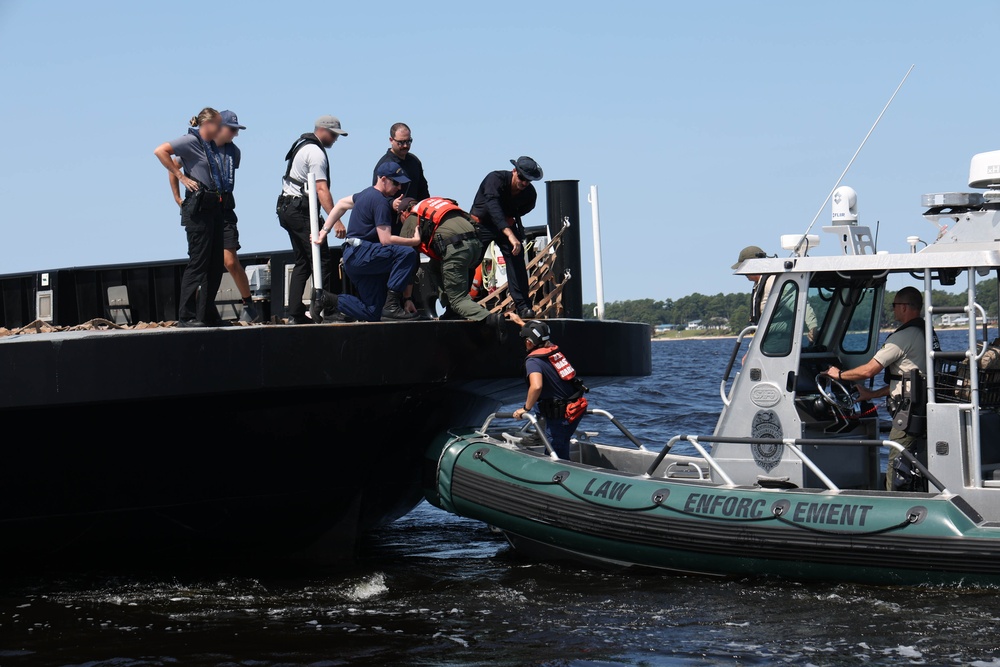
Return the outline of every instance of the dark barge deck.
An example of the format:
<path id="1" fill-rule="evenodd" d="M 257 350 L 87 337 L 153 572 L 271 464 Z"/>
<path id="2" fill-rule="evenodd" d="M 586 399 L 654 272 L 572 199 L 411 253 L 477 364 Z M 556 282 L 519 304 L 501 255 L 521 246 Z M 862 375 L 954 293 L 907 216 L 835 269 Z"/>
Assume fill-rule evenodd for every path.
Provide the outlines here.
<path id="1" fill-rule="evenodd" d="M 525 388 L 520 375 L 523 349 L 513 327 L 504 341 L 483 324 L 449 321 L 291 326 L 281 324 L 192 329 L 74 331 L 0 337 L 0 409 L 9 431 L 0 478 L 0 557 L 6 563 L 71 563 L 149 558 L 240 561 L 293 558 L 326 563 L 351 557 L 360 534 L 405 514 L 421 500 L 421 458 L 431 438 L 450 426 L 476 423 L 502 403 L 519 400 Z M 109 288 L 127 286 L 131 321 L 174 319 L 176 287 L 185 262 L 175 261 L 0 276 L 5 328 L 23 326 L 46 310 L 52 324 L 67 326 L 98 317 L 113 318 Z M 646 325 L 564 319 L 550 321 L 554 336 L 587 379 L 597 384 L 651 373 L 649 329 Z M 284 266 L 288 252 L 240 256 L 245 265 Z M 276 279 L 260 302 L 283 303 L 282 281 Z"/>

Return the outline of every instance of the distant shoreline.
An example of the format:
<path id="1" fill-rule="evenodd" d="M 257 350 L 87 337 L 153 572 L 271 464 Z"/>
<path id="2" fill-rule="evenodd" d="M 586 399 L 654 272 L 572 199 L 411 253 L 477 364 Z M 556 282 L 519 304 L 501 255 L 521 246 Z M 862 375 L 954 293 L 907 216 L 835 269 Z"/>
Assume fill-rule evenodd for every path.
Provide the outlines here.
<path id="1" fill-rule="evenodd" d="M 698 334 L 700 335 L 682 336 L 674 336 L 654 335 L 651 339 L 652 342 L 672 342 L 690 340 L 732 340 L 739 337 L 735 334 Z M 965 330 L 965 327 L 949 327 L 935 328 L 935 331 L 952 331 Z M 896 329 L 892 327 L 879 329 L 881 334 L 891 333 Z M 748 339 L 753 337 L 751 334 Z"/>
<path id="2" fill-rule="evenodd" d="M 735 339 L 739 336 L 732 334 L 722 334 L 718 335 L 704 335 L 682 336 L 673 337 L 661 336 L 654 336 L 651 338 L 652 342 L 672 342 L 694 340 L 716 340 Z"/>

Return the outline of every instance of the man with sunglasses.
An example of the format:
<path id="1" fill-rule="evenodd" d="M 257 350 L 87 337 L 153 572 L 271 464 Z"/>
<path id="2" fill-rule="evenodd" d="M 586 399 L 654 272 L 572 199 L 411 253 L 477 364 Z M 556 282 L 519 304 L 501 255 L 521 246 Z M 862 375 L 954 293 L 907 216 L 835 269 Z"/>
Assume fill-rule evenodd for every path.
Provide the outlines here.
<path id="1" fill-rule="evenodd" d="M 543 171 L 536 161 L 526 155 L 510 161 L 514 169 L 493 171 L 484 178 L 475 196 L 470 213 L 479 222 L 478 233 L 483 249 L 479 260 L 480 264 L 490 242 L 495 242 L 502 253 L 505 261 L 508 285 L 516 314 L 523 318 L 529 319 L 536 317 L 529 297 L 527 268 L 522 254 L 525 232 L 521 218 L 534 209 L 537 199 L 537 193 L 532 183 L 543 178 Z"/>
<path id="2" fill-rule="evenodd" d="M 377 322 L 382 319 L 411 320 L 418 316 L 404 308 L 402 295 L 409 285 L 418 261 L 416 248 L 421 242 L 418 228 L 413 237 L 405 238 L 392 233 L 393 220 L 396 216 L 391 201 L 410 180 L 398 163 L 389 161 L 377 167 L 375 185 L 337 202 L 313 243 L 324 244 L 327 236 L 348 210 L 352 211 L 347 230 L 343 256 L 343 268 L 358 292 L 358 297 L 347 294 L 336 295 L 325 290 L 315 290 L 309 313 L 314 322 L 321 323 L 328 312 L 340 313 L 338 318 Z"/>
<path id="3" fill-rule="evenodd" d="M 883 345 L 867 363 L 852 369 L 843 370 L 831 365 L 824 373 L 835 380 L 856 383 L 860 401 L 888 396 L 887 405 L 893 418 L 889 438 L 908 450 L 926 465 L 927 460 L 925 423 L 918 418 L 923 415 L 922 407 L 926 397 L 921 387 L 911 385 L 914 373 L 926 378 L 926 350 L 925 323 L 921 315 L 923 296 L 920 290 L 908 285 L 897 292 L 892 303 L 893 315 L 900 325 L 885 341 Z M 896 449 L 890 449 L 886 477 L 886 490 L 927 490 L 905 487 L 915 483 L 909 466 Z M 860 383 L 884 372 L 885 386 L 871 391 Z M 938 352 L 941 348 L 936 333 L 932 332 L 932 349 Z"/>
<path id="4" fill-rule="evenodd" d="M 285 157 L 287 164 L 285 175 L 282 179 L 282 192 L 278 199 L 276 210 L 280 225 L 287 231 L 294 255 L 294 266 L 288 288 L 286 317 L 289 324 L 308 324 L 312 321 L 305 316 L 305 308 L 302 298 L 306 283 L 312 272 L 312 251 L 310 243 L 310 228 L 309 199 L 305 192 L 305 186 L 310 173 L 316 176 L 316 191 L 318 203 L 327 214 L 329 220 L 333 207 L 333 201 L 330 186 L 330 171 L 327 150 L 342 136 L 347 136 L 338 118 L 331 115 L 323 115 L 316 120 L 313 132 L 302 134 L 292 145 Z M 320 244 L 320 260 L 323 283 L 329 284 L 332 277 L 333 262 L 326 242 Z M 344 238 L 346 230 L 339 224 L 335 231 L 337 238 Z"/>
<path id="5" fill-rule="evenodd" d="M 429 187 L 424 175 L 421 161 L 411 151 L 411 146 L 413 141 L 410 128 L 404 123 L 399 122 L 392 125 L 390 129 L 390 147 L 377 163 L 373 172 L 372 186 L 376 184 L 378 177 L 375 172 L 384 162 L 395 162 L 402 167 L 410 181 L 404 185 L 401 192 L 404 196 L 413 198 L 418 201 L 429 198 Z"/>

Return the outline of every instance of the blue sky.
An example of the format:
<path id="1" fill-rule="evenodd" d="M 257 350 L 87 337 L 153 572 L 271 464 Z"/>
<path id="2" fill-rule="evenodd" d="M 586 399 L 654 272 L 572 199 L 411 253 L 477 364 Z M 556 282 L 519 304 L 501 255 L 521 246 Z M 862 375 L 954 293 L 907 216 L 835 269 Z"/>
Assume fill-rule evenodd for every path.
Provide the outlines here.
<path id="1" fill-rule="evenodd" d="M 1 0 L 0 10 L 0 120 L 5 130 L 0 181 L 4 241 L 0 246 L 0 273 L 185 257 L 187 244 L 154 147 L 184 134 L 187 120 L 205 105 L 233 109 L 248 128 L 237 140 L 244 154 L 236 189 L 243 251 L 262 252 L 289 247 L 274 214 L 285 150 L 322 113 L 338 114 L 350 135 L 331 149 L 333 196 L 352 194 L 370 184 L 372 166 L 388 146 L 388 127 L 397 120 L 409 123 L 433 193 L 469 205 L 483 175 L 523 153 L 536 158 L 548 179 L 580 180 L 585 301 L 595 296 L 588 188 L 599 186 L 607 300 L 740 291 L 748 285 L 728 269 L 743 246 L 754 243 L 777 253 L 779 234 L 803 232 L 910 64 L 914 70 L 843 183 L 858 190 L 862 224 L 880 224 L 879 249 L 904 252 L 907 234 L 933 238 L 935 228 L 919 216 L 922 193 L 965 190 L 971 155 L 999 148 L 996 136 L 1000 91 L 992 81 L 995 2 L 602 2 L 240 3 L 236 4 L 96 2 Z M 538 207 L 525 223 L 545 223 L 544 185 Z"/>

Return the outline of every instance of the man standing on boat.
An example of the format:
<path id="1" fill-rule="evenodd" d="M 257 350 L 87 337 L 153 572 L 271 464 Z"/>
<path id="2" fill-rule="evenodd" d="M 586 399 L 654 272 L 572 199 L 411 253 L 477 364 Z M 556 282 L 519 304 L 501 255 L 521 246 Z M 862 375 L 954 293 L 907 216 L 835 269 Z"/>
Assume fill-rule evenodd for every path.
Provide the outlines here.
<path id="1" fill-rule="evenodd" d="M 523 244 L 525 233 L 521 218 L 535 208 L 538 194 L 531 182 L 542 179 L 543 171 L 536 161 L 526 155 L 510 161 L 514 169 L 493 171 L 484 178 L 475 196 L 470 213 L 479 221 L 478 235 L 483 247 L 478 261 L 481 263 L 490 242 L 495 242 L 501 251 L 505 261 L 509 291 L 514 304 L 515 313 L 522 318 L 532 318 L 535 314 L 529 298 L 527 269 L 523 255 Z"/>
<path id="2" fill-rule="evenodd" d="M 389 161 L 376 168 L 377 184 L 354 195 L 341 199 L 331 211 L 315 242 L 321 244 L 347 211 L 352 210 L 343 253 L 343 269 L 358 291 L 358 297 L 347 294 L 336 295 L 325 290 L 316 290 L 309 311 L 315 322 L 323 320 L 320 309 L 337 312 L 342 316 L 357 320 L 377 322 L 382 319 L 409 320 L 417 318 L 414 307 L 412 313 L 403 302 L 403 294 L 409 285 L 419 258 L 415 249 L 421 242 L 417 230 L 412 237 L 404 238 L 392 233 L 394 214 L 391 198 L 397 196 L 402 186 L 410 180 L 398 163 Z"/>
<path id="3" fill-rule="evenodd" d="M 754 283 L 752 291 L 749 324 L 757 325 L 775 280 L 775 275 L 757 275 L 746 275 L 747 279 Z M 748 246 L 740 252 L 738 260 L 731 268 L 735 271 L 745 260 L 757 258 L 767 258 L 767 253 L 758 246 Z"/>
<path id="4" fill-rule="evenodd" d="M 402 191 L 403 197 L 411 197 L 417 201 L 421 201 L 430 197 L 428 184 L 424 175 L 421 161 L 415 155 L 410 152 L 413 141 L 410 128 L 404 123 L 399 122 L 392 125 L 390 129 L 390 147 L 376 164 L 373 173 L 372 186 L 377 183 L 378 177 L 375 172 L 382 163 L 390 161 L 399 164 L 410 178 L 410 182 L 404 185 Z"/>
<path id="5" fill-rule="evenodd" d="M 312 255 L 310 233 L 309 201 L 303 189 L 310 173 L 315 175 L 318 202 L 329 218 L 334 205 L 330 189 L 330 172 L 327 151 L 341 136 L 347 136 L 348 132 L 342 131 L 339 119 L 331 115 L 323 115 L 315 123 L 314 132 L 301 135 L 292 146 L 285 157 L 288 164 L 282 182 L 282 192 L 278 199 L 276 210 L 281 226 L 288 232 L 295 260 L 287 295 L 288 305 L 286 315 L 289 324 L 307 324 L 312 321 L 306 317 L 302 297 L 306 283 L 312 272 Z M 332 278 L 332 261 L 325 238 L 320 244 L 322 280 L 324 285 L 330 285 Z M 345 238 L 346 230 L 339 220 L 331 226 L 337 238 Z"/>
<path id="6" fill-rule="evenodd" d="M 841 370 L 833 365 L 825 371 L 826 375 L 839 381 L 857 382 L 867 380 L 883 372 L 887 385 L 873 391 L 868 389 L 861 384 L 857 385 L 860 400 L 888 397 L 887 404 L 893 417 L 890 439 L 908 450 L 926 464 L 926 434 L 922 418 L 913 419 L 922 411 L 918 409 L 925 399 L 924 392 L 919 388 L 910 387 L 908 381 L 911 371 L 918 370 L 921 377 L 926 377 L 926 354 L 925 323 L 921 315 L 922 293 L 911 285 L 897 291 L 892 305 L 894 317 L 901 324 L 886 340 L 882 347 L 869 362 L 853 369 Z M 886 477 L 886 489 L 901 490 L 900 481 L 895 473 L 902 463 L 898 450 L 890 449 Z M 904 410 L 910 416 L 908 424 L 897 424 L 897 418 Z M 935 333 L 932 343 L 934 350 L 941 349 Z"/>
<path id="7" fill-rule="evenodd" d="M 560 459 L 570 459 L 570 441 L 587 409 L 586 387 L 566 358 L 550 340 L 550 329 L 544 322 L 536 321 L 527 322 L 511 312 L 509 319 L 522 327 L 520 336 L 525 339 L 525 348 L 528 353 L 524 363 L 528 391 L 524 405 L 513 413 L 514 419 L 519 419 L 526 413 L 537 407 L 538 414 L 545 419 L 545 429 L 554 451 Z"/>

